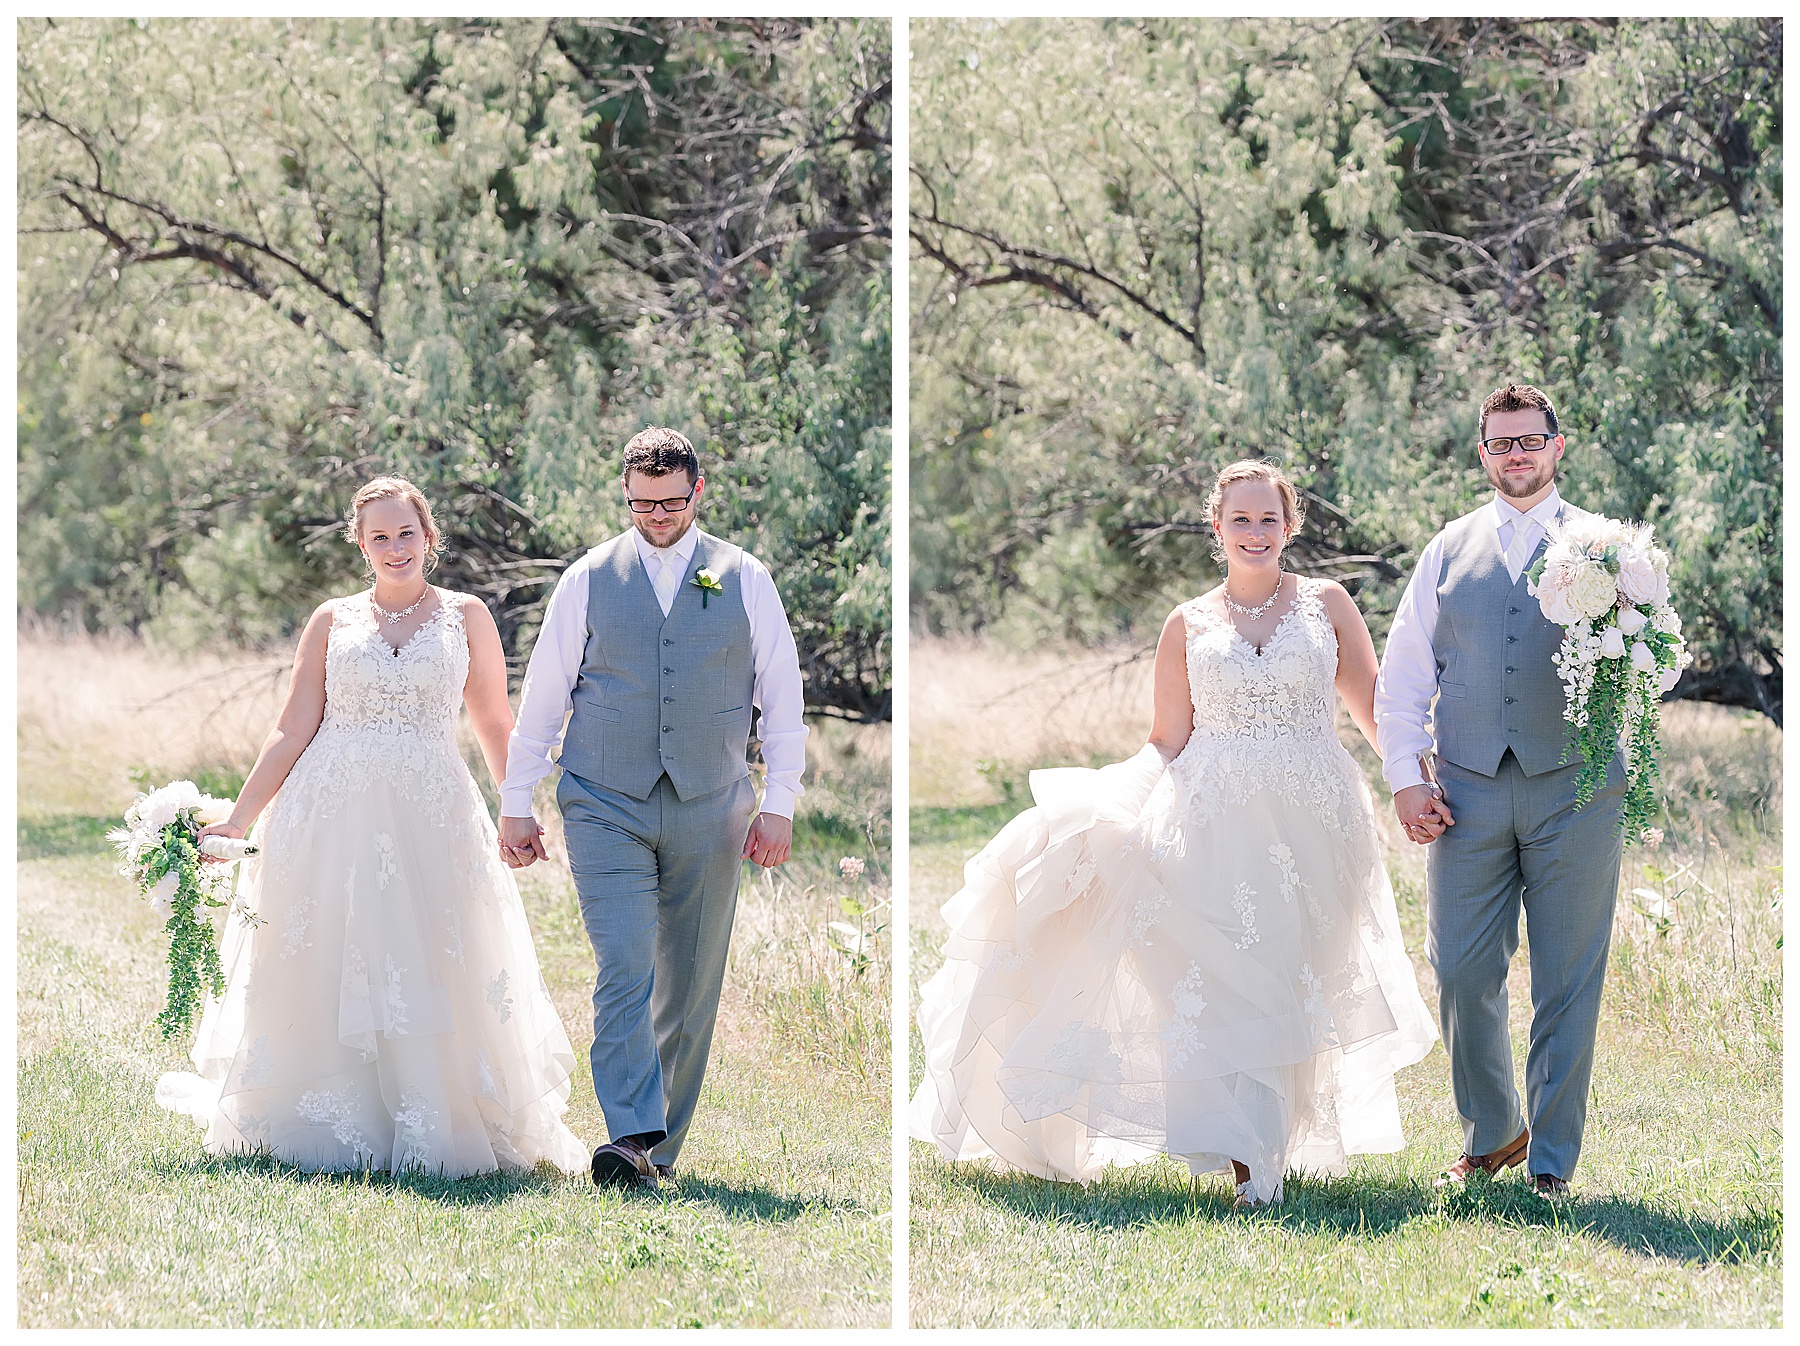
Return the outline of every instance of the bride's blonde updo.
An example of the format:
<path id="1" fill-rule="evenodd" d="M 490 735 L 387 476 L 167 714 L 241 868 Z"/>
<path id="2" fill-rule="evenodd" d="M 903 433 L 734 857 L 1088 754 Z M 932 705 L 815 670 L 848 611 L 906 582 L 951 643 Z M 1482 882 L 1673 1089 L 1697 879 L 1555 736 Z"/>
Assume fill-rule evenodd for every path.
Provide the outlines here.
<path id="1" fill-rule="evenodd" d="M 1213 548 L 1215 560 L 1223 562 L 1224 557 L 1217 530 L 1222 515 L 1225 493 L 1230 486 L 1251 481 L 1267 482 L 1275 487 L 1281 499 L 1284 519 L 1284 545 L 1291 540 L 1304 523 L 1304 516 L 1295 487 L 1279 467 L 1266 460 L 1240 460 L 1221 470 L 1206 502 L 1207 518 L 1214 527 Z"/>
<path id="2" fill-rule="evenodd" d="M 427 574 L 434 568 L 444 548 L 443 539 L 426 498 L 417 486 L 405 479 L 392 476 L 383 476 L 372 479 L 359 489 L 353 500 L 345 528 L 345 537 L 355 545 L 361 542 L 361 513 L 366 506 L 378 500 L 393 499 L 405 501 L 413 506 L 425 536 L 426 549 L 424 570 Z"/>

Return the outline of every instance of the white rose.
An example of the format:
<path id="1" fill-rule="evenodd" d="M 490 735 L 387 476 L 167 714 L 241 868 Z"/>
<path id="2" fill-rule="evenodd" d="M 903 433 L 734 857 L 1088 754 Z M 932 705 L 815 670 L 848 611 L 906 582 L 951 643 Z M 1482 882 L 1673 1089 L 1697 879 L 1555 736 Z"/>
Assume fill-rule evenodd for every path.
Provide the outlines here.
<path id="1" fill-rule="evenodd" d="M 236 801 L 208 796 L 202 796 L 201 801 L 195 812 L 196 821 L 202 826 L 206 826 L 227 821 Z"/>
<path id="2" fill-rule="evenodd" d="M 1584 615 L 1575 608 L 1569 588 L 1544 585 L 1539 588 L 1537 596 L 1543 614 L 1548 620 L 1567 628 L 1585 619 Z"/>
<path id="3" fill-rule="evenodd" d="M 1624 636 L 1617 627 L 1608 627 L 1601 638 L 1599 653 L 1603 657 L 1613 658 L 1625 656 L 1627 652 Z"/>
<path id="4" fill-rule="evenodd" d="M 1620 630 L 1627 636 L 1637 635 L 1645 626 L 1648 619 L 1634 606 L 1628 606 L 1619 613 L 1617 624 Z"/>
<path id="5" fill-rule="evenodd" d="M 1678 667 L 1663 670 L 1659 676 L 1659 695 L 1665 695 L 1673 689 L 1681 677 L 1681 671 Z"/>
<path id="6" fill-rule="evenodd" d="M 1654 654 L 1647 644 L 1641 641 L 1635 641 L 1630 647 L 1629 654 L 1631 665 L 1635 670 L 1642 672 L 1650 671 L 1656 669 L 1656 659 Z"/>
<path id="7" fill-rule="evenodd" d="M 1657 602 L 1658 577 L 1650 558 L 1640 551 L 1628 548 L 1620 556 L 1620 569 L 1616 583 L 1617 590 L 1630 604 Z"/>
<path id="8" fill-rule="evenodd" d="M 166 916 L 172 912 L 172 902 L 179 888 L 179 872 L 170 870 L 146 893 L 156 914 Z"/>
<path id="9" fill-rule="evenodd" d="M 1617 600 L 1617 590 L 1612 576 L 1603 565 L 1591 564 L 1581 568 L 1575 575 L 1569 591 L 1573 606 L 1584 617 L 1595 620 L 1614 606 Z"/>

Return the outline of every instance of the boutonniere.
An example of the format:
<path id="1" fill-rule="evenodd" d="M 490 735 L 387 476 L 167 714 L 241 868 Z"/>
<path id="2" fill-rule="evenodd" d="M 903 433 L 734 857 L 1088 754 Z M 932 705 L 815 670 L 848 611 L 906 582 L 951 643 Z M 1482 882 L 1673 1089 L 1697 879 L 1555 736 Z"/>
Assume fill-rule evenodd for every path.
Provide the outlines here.
<path id="1" fill-rule="evenodd" d="M 703 568 L 697 571 L 691 582 L 702 590 L 702 603 L 704 611 L 711 593 L 723 593 L 723 588 L 716 574 L 709 569 Z"/>

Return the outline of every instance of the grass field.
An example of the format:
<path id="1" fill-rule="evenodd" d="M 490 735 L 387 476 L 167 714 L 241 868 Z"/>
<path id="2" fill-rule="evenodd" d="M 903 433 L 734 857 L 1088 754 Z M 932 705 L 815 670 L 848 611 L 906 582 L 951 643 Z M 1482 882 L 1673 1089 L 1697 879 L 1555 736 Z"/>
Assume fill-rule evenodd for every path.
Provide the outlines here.
<path id="1" fill-rule="evenodd" d="M 165 944 L 158 921 L 118 874 L 103 835 L 134 794 L 133 774 L 158 784 L 183 774 L 234 787 L 272 718 L 286 679 L 281 657 L 177 662 L 132 645 L 20 635 L 18 1314 L 20 1326 L 883 1326 L 890 1318 L 888 934 L 879 932 L 861 969 L 827 940 L 826 922 L 845 919 L 839 857 L 867 860 L 857 892 L 879 926 L 889 890 L 889 740 L 885 729 L 816 725 L 793 862 L 776 872 L 746 874 L 711 1071 L 678 1179 L 659 1196 L 616 1194 L 552 1172 L 449 1181 L 409 1175 L 308 1176 L 266 1159 L 207 1159 L 195 1124 L 154 1106 L 156 1075 L 184 1067 L 185 1042 L 163 1043 L 150 1023 L 162 999 Z M 520 880 L 542 967 L 579 1058 L 568 1123 L 591 1146 L 606 1137 L 586 1062 L 593 966 L 565 867 L 535 865 Z"/>
<path id="2" fill-rule="evenodd" d="M 1526 1195 L 1519 1173 L 1445 1197 L 1430 1182 L 1461 1146 L 1443 1047 L 1397 1079 L 1408 1146 L 1397 1155 L 1356 1158 L 1342 1180 L 1289 1179 L 1285 1204 L 1269 1212 L 1234 1213 L 1222 1178 L 1190 1186 L 1185 1167 L 1167 1161 L 1112 1173 L 1086 1188 L 942 1162 L 928 1144 L 912 1144 L 909 1314 L 913 1326 L 1779 1326 L 1782 1316 L 1780 732 L 1762 717 L 1689 703 L 1665 708 L 1666 838 L 1659 849 L 1627 851 L 1584 1151 L 1571 1205 L 1555 1210 Z M 936 909 L 960 884 L 961 864 L 1030 800 L 1025 778 L 1031 767 L 1118 761 L 1139 749 L 1149 725 L 1149 660 L 1057 650 L 1025 653 L 930 641 L 912 650 L 911 972 L 915 989 L 937 969 L 944 927 Z M 1389 828 L 1383 837 L 1404 932 L 1428 1005 L 1437 1003 L 1424 948 L 1423 853 Z M 1522 1065 L 1529 1011 L 1527 959 L 1522 949 L 1510 982 L 1515 1052 Z M 1376 785 L 1379 765 L 1346 721 L 1341 732 Z"/>

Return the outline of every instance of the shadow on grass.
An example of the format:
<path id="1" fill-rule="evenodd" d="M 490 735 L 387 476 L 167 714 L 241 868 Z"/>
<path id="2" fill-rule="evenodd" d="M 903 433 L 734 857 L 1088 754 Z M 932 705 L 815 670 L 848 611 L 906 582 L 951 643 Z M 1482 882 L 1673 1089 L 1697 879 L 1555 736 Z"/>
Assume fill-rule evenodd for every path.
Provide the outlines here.
<path id="1" fill-rule="evenodd" d="M 595 1191 L 587 1177 L 564 1175 L 545 1163 L 526 1173 L 495 1173 L 454 1179 L 422 1171 L 307 1172 L 261 1151 L 253 1154 L 218 1156 L 193 1154 L 178 1158 L 155 1157 L 145 1166 L 159 1177 L 181 1180 L 203 1177 L 262 1179 L 267 1182 L 322 1187 L 386 1189 L 450 1207 L 498 1205 L 518 1198 L 544 1196 L 572 1186 L 583 1191 Z M 852 1199 L 823 1196 L 785 1197 L 764 1184 L 724 1182 L 688 1174 L 665 1184 L 659 1192 L 605 1193 L 648 1204 L 706 1205 L 731 1221 L 765 1223 L 792 1221 L 810 1214 L 841 1212 L 869 1214 L 862 1204 Z"/>
<path id="2" fill-rule="evenodd" d="M 347 1172 L 308 1172 L 264 1152 L 219 1156 L 191 1153 L 176 1158 L 154 1157 L 144 1166 L 159 1177 L 181 1180 L 199 1177 L 246 1178 L 314 1187 L 377 1188 L 401 1192 L 449 1206 L 496 1205 L 520 1197 L 546 1195 L 574 1180 L 545 1163 L 525 1173 L 498 1172 L 456 1179 L 418 1170 L 405 1170 L 397 1174 L 382 1170 Z"/>
<path id="3" fill-rule="evenodd" d="M 1037 1221 L 1114 1228 L 1203 1220 L 1221 1223 L 1252 1221 L 1302 1233 L 1331 1235 L 1348 1240 L 1383 1236 L 1410 1225 L 1486 1223 L 1517 1228 L 1536 1226 L 1599 1239 L 1636 1254 L 1697 1265 L 1768 1262 L 1780 1255 L 1783 1219 L 1781 1211 L 1754 1211 L 1724 1221 L 1695 1216 L 1668 1206 L 1611 1195 L 1552 1204 L 1537 1198 L 1521 1180 L 1472 1181 L 1464 1191 L 1442 1192 L 1421 1181 L 1379 1186 L 1361 1178 L 1288 1179 L 1280 1207 L 1253 1211 L 1234 1210 L 1223 1179 L 1194 1188 L 1167 1173 L 1117 1172 L 1086 1186 L 988 1170 L 976 1164 L 940 1164 L 946 1183 Z"/>
<path id="4" fill-rule="evenodd" d="M 762 1184 L 725 1182 L 690 1174 L 680 1176 L 663 1189 L 671 1201 L 679 1203 L 705 1204 L 714 1208 L 724 1217 L 735 1221 L 770 1222 L 790 1221 L 810 1214 L 835 1213 L 870 1214 L 867 1208 L 853 1198 L 816 1195 L 787 1197 Z"/>

